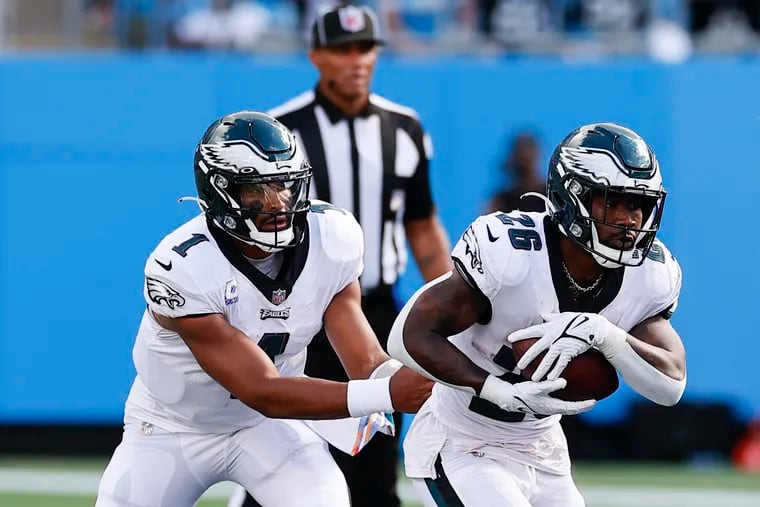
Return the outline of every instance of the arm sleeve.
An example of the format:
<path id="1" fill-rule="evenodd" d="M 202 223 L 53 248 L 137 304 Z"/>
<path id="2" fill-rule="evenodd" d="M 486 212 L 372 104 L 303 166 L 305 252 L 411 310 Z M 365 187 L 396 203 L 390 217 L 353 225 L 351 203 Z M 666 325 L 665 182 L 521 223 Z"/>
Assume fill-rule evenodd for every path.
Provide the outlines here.
<path id="1" fill-rule="evenodd" d="M 415 170 L 410 179 L 407 189 L 404 216 L 404 221 L 427 218 L 434 214 L 434 206 L 429 177 L 429 168 L 433 151 L 431 138 L 424 131 L 420 123 L 414 120 L 414 125 L 410 132 L 415 147 L 418 153 L 418 162 Z"/>

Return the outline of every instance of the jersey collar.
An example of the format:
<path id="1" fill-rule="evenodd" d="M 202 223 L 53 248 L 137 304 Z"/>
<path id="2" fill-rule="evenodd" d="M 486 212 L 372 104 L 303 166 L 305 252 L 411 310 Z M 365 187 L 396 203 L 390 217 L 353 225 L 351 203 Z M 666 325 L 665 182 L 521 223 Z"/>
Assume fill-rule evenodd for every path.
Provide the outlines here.
<path id="1" fill-rule="evenodd" d="M 244 275 L 262 294 L 267 300 L 277 305 L 285 301 L 292 291 L 293 287 L 305 266 L 309 251 L 310 241 L 308 219 L 304 225 L 304 233 L 302 239 L 298 245 L 283 250 L 284 260 L 277 277 L 272 279 L 255 268 L 242 254 L 231 236 L 223 231 L 211 221 L 207 219 L 208 228 L 222 253 L 233 266 Z"/>
<path id="2" fill-rule="evenodd" d="M 550 216 L 545 216 L 544 221 L 544 228 L 552 281 L 559 304 L 560 312 L 570 311 L 575 312 L 586 312 L 599 313 L 613 301 L 620 291 L 624 277 L 625 267 L 608 270 L 599 290 L 574 297 L 562 268 L 562 259 L 560 245 L 560 232 Z"/>

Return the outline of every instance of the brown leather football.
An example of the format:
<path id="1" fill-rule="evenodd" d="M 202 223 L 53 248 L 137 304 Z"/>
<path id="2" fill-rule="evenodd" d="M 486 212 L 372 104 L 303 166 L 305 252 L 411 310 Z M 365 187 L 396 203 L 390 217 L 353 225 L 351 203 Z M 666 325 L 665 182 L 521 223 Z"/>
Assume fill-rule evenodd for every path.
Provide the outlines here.
<path id="1" fill-rule="evenodd" d="M 560 376 L 567 380 L 567 387 L 552 394 L 552 396 L 568 401 L 580 401 L 590 399 L 600 400 L 609 396 L 617 390 L 619 383 L 616 370 L 604 357 L 599 351 L 592 349 L 572 359 Z M 517 362 L 531 345 L 539 339 L 535 338 L 516 342 L 512 344 L 513 356 Z M 545 353 L 541 353 L 522 373 L 525 378 L 529 379 L 539 364 Z"/>

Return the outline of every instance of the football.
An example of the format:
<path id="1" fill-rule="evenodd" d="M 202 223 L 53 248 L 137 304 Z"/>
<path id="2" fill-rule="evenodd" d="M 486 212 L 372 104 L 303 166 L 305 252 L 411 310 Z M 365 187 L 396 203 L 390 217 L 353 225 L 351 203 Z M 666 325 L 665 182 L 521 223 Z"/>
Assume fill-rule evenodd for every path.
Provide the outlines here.
<path id="1" fill-rule="evenodd" d="M 567 380 L 567 387 L 552 394 L 552 396 L 568 401 L 580 401 L 590 399 L 600 400 L 609 396 L 617 390 L 619 383 L 616 370 L 604 357 L 598 350 L 591 349 L 573 359 L 564 370 L 560 376 Z M 512 344 L 514 357 L 517 362 L 531 345 L 536 342 L 538 338 L 519 341 Z M 523 377 L 529 379 L 546 353 L 542 353 L 522 371 Z"/>

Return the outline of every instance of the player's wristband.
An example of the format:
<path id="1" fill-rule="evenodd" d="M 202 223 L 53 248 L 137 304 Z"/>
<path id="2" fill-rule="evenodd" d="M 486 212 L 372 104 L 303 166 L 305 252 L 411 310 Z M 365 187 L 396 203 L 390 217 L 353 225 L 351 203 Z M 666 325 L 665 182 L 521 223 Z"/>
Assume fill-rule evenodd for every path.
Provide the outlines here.
<path id="1" fill-rule="evenodd" d="M 485 400 L 495 404 L 501 408 L 505 406 L 507 402 L 511 401 L 512 396 L 506 385 L 508 382 L 502 380 L 490 373 L 486 379 L 479 394 L 479 397 Z"/>
<path id="2" fill-rule="evenodd" d="M 394 412 L 390 392 L 390 377 L 377 379 L 354 380 L 348 381 L 347 398 L 347 405 L 349 414 L 353 417 L 360 417 L 376 412 Z"/>

